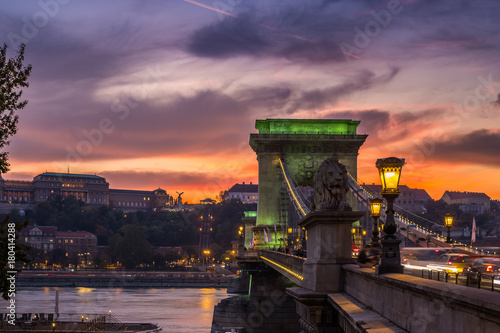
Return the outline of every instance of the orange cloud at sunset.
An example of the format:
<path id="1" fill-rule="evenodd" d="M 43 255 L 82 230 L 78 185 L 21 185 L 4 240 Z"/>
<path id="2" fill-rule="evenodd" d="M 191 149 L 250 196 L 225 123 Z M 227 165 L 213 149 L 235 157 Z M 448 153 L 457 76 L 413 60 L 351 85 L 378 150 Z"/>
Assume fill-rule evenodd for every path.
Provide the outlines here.
<path id="1" fill-rule="evenodd" d="M 30 179 L 45 171 L 97 174 L 106 177 L 112 188 L 152 190 L 160 186 L 170 193 L 183 192 L 183 199 L 193 202 L 216 195 L 236 183 L 258 181 L 256 155 L 247 144 L 257 119 L 275 118 L 296 119 L 346 119 L 361 120 L 357 133 L 369 135 L 358 156 L 358 175 L 361 181 L 379 183 L 375 162 L 379 158 L 393 156 L 405 158 L 407 163 L 403 170 L 402 183 L 426 190 L 435 199 L 439 199 L 445 190 L 484 192 L 494 199 L 500 199 L 500 85 L 498 17 L 500 6 L 496 1 L 480 1 L 469 7 L 452 0 L 435 2 L 403 1 L 399 12 L 376 33 L 360 34 L 368 22 L 375 22 L 372 13 L 386 7 L 372 1 L 237 1 L 223 9 L 206 0 L 186 1 L 142 2 L 134 0 L 110 3 L 90 1 L 68 3 L 33 36 L 23 37 L 23 17 L 31 17 L 40 10 L 37 3 L 11 2 L 0 5 L 0 25 L 10 52 L 18 45 L 6 35 L 11 32 L 26 39 L 26 62 L 34 66 L 29 85 L 22 94 L 30 102 L 19 114 L 18 131 L 7 148 L 12 170 L 2 177 L 9 179 Z"/>

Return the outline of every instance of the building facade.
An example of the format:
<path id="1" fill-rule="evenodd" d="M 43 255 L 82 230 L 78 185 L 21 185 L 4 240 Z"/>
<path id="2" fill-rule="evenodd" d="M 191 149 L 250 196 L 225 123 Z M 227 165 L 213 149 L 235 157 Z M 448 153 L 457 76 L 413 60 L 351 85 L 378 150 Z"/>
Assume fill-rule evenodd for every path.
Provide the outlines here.
<path id="1" fill-rule="evenodd" d="M 10 205 L 33 205 L 38 202 L 52 199 L 59 196 L 65 198 L 69 196 L 73 196 L 87 204 L 93 206 L 111 206 L 128 211 L 147 209 L 159 209 L 167 207 L 172 207 L 174 203 L 173 197 L 169 195 L 166 191 L 160 188 L 153 191 L 131 190 L 110 189 L 109 184 L 104 177 L 95 175 L 62 173 L 45 172 L 34 177 L 33 181 L 4 180 L 0 175 L 0 204 L 8 209 Z"/>
<path id="2" fill-rule="evenodd" d="M 432 200 L 429 194 L 423 189 L 412 189 L 405 185 L 400 185 L 399 190 L 401 194 L 399 196 L 395 201 L 396 208 L 400 208 L 414 213 L 421 213 L 426 211 L 427 209 L 428 200 Z M 373 185 L 362 184 L 363 189 L 364 188 L 375 196 L 379 196 L 379 194 L 382 190 L 382 185 L 378 185 L 372 184 Z"/>
<path id="3" fill-rule="evenodd" d="M 45 172 L 35 177 L 32 183 L 34 201 L 39 201 L 48 200 L 57 196 L 65 198 L 71 195 L 84 202 L 90 205 L 107 205 L 108 201 L 109 183 L 102 177 L 95 175 L 54 173 L 50 172 Z"/>
<path id="4" fill-rule="evenodd" d="M 159 188 L 153 191 L 128 190 L 114 189 L 109 189 L 109 201 L 111 206 L 115 208 L 120 208 L 125 211 L 144 210 L 153 210 L 173 206 L 173 197 L 167 194 L 165 190 Z"/>
<path id="5" fill-rule="evenodd" d="M 234 185 L 228 190 L 223 194 L 223 199 L 227 201 L 234 200 L 238 200 L 245 204 L 253 204 L 258 203 L 258 185 L 251 182 L 246 185 L 244 181 L 242 184 L 238 184 L 238 183 Z"/>
<path id="6" fill-rule="evenodd" d="M 66 257 L 74 262 L 77 261 L 79 265 L 91 265 L 94 261 L 98 253 L 97 238 L 93 233 L 81 231 L 77 232 L 59 231 L 53 226 L 28 226 L 20 231 L 19 236 L 20 241 L 47 254 L 56 249 L 60 249 L 64 250 Z"/>
<path id="7" fill-rule="evenodd" d="M 453 204 L 458 204 L 461 211 L 466 212 L 473 212 L 481 214 L 486 211 L 490 211 L 491 201 L 490 197 L 484 193 L 478 192 L 467 192 L 449 191 L 445 191 L 441 199 L 450 205 Z"/>

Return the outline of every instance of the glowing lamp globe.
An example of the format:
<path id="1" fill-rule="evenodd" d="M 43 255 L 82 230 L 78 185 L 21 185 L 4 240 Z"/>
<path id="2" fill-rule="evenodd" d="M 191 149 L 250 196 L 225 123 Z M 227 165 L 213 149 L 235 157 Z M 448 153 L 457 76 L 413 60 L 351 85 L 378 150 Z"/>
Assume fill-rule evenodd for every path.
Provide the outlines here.
<path id="1" fill-rule="evenodd" d="M 388 157 L 390 158 L 377 159 L 376 166 L 379 171 L 380 176 L 382 185 L 382 193 L 399 193 L 399 184 L 401 173 L 402 168 L 405 163 L 405 159 L 402 159 L 394 157 Z"/>
<path id="2" fill-rule="evenodd" d="M 447 228 L 451 228 L 453 222 L 454 216 L 451 214 L 446 214 L 445 217 L 445 224 Z"/>
<path id="3" fill-rule="evenodd" d="M 374 198 L 370 200 L 371 216 L 374 217 L 378 217 L 380 216 L 380 212 L 382 205 L 383 200 L 380 198 Z"/>

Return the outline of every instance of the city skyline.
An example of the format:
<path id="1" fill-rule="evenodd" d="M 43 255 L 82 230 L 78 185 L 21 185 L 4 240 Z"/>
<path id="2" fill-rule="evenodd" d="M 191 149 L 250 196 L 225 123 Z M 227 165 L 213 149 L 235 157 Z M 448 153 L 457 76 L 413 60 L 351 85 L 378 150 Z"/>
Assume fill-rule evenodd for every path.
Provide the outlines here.
<path id="1" fill-rule="evenodd" d="M 254 1 L 250 3 L 233 0 L 142 2 L 138 1 L 80 2 L 48 0 L 0 4 L 0 30 L 12 56 L 21 41 L 26 43 L 25 64 L 33 64 L 33 71 L 23 97 L 29 100 L 28 106 L 19 112 L 18 133 L 13 136 L 9 147 L 11 171 L 2 178 L 28 180 L 45 171 L 101 175 L 116 188 L 152 190 L 161 187 L 169 193 L 184 192 L 185 201 L 192 202 L 211 197 L 241 181 L 258 183 L 256 155 L 247 144 L 257 119 L 279 118 L 353 119 L 362 121 L 357 133 L 369 135 L 358 156 L 358 177 L 362 182 L 379 184 L 375 162 L 377 158 L 395 156 L 407 159 L 400 182 L 410 187 L 424 189 L 437 201 L 446 190 L 484 192 L 493 199 L 500 199 L 500 154 L 500 69 L 495 64 L 500 48 L 497 18 L 500 13 L 500 4 L 494 1 L 442 1 L 437 4 L 426 1 L 366 1 L 362 3 L 313 1 Z"/>

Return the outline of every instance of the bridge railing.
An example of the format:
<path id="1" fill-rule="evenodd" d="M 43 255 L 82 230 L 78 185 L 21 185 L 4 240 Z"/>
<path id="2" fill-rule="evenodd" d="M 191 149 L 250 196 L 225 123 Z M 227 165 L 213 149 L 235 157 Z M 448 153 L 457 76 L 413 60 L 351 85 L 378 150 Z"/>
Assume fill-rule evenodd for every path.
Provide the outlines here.
<path id="1" fill-rule="evenodd" d="M 304 217 L 306 215 L 310 212 L 309 208 L 307 207 L 298 193 L 296 188 L 291 177 L 290 176 L 286 166 L 282 159 L 279 159 L 280 165 L 282 171 L 283 179 L 286 185 L 286 189 L 300 217 Z"/>
<path id="2" fill-rule="evenodd" d="M 463 243 L 455 241 L 451 244 L 446 243 L 446 237 L 420 225 L 420 224 L 415 218 L 411 219 L 408 217 L 404 217 L 396 213 L 395 216 L 395 222 L 401 226 L 403 226 L 410 230 L 419 232 L 421 234 L 432 243 L 440 245 L 437 246 L 447 247 L 458 246 L 465 251 L 475 255 L 498 255 L 494 252 L 485 251 Z M 351 174 L 348 174 L 349 178 L 349 184 L 351 189 L 361 203 L 369 210 L 369 200 L 374 195 L 362 187 Z M 435 222 L 427 220 L 428 222 L 436 224 Z M 417 216 L 415 216 L 415 217 L 422 218 Z"/>
<path id="3" fill-rule="evenodd" d="M 306 258 L 301 257 L 276 251 L 268 250 L 260 250 L 259 253 L 260 258 L 271 263 L 286 271 L 294 276 L 300 280 L 303 280 L 303 264 L 306 260 Z"/>

